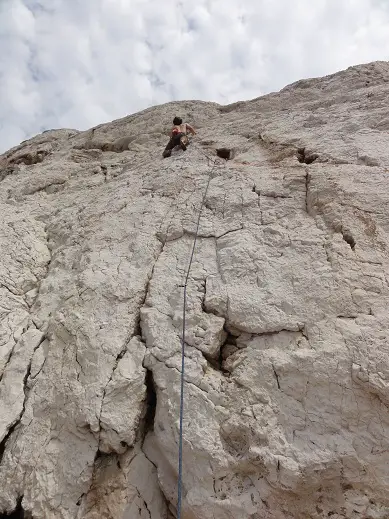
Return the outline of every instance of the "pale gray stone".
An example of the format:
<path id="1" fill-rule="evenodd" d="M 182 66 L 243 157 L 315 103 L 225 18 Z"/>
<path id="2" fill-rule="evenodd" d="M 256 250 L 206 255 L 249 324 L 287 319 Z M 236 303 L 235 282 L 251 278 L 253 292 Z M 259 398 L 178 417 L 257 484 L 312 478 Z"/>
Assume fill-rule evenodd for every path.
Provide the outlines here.
<path id="1" fill-rule="evenodd" d="M 81 133 L 75 130 L 52 130 L 25 142 L 0 157 L 0 507 L 0 514 L 14 510 L 18 502 L 35 519 L 174 519 L 176 515 L 180 383 L 184 284 L 203 194 L 210 179 L 187 289 L 183 486 L 183 519 L 386 519 L 389 515 L 389 236 L 389 62 L 377 62 L 350 68 L 327 77 L 300 81 L 268 96 L 227 106 L 195 101 L 167 103 Z M 161 158 L 174 114 L 188 120 L 199 131 L 186 151 L 174 150 L 170 159 Z M 231 150 L 230 161 L 217 157 Z"/>

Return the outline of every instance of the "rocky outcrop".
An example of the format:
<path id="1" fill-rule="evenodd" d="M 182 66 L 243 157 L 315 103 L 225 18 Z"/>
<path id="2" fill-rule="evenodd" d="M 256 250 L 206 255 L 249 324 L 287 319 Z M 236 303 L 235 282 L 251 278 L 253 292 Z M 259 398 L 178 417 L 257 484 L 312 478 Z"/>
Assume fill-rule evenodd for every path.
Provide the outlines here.
<path id="1" fill-rule="evenodd" d="M 42 519 L 175 519 L 176 507 L 183 286 L 204 190 L 211 175 L 188 285 L 184 435 L 184 519 L 384 519 L 389 517 L 389 345 L 388 340 L 389 210 L 389 63 L 379 62 L 352 68 L 325 78 L 300 81 L 275 94 L 225 107 L 212 103 L 190 102 L 169 103 L 85 132 L 54 130 L 35 137 L 0 157 L 1 251 L 0 292 L 0 516 Z M 170 120 L 177 112 L 199 130 L 186 152 L 176 150 L 170 159 L 161 159 Z"/>

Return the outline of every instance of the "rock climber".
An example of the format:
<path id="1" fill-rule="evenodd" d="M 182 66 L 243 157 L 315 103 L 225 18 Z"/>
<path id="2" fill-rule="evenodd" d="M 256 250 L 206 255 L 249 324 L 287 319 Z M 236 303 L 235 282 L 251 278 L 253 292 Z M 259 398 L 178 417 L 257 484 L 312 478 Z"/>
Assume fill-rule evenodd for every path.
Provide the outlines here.
<path id="1" fill-rule="evenodd" d="M 193 127 L 187 123 L 183 123 L 182 119 L 179 117 L 175 117 L 173 120 L 173 127 L 170 135 L 170 139 L 163 153 L 164 158 L 171 156 L 172 149 L 176 146 L 180 145 L 181 149 L 185 151 L 189 142 L 187 135 L 188 131 L 193 135 L 197 134 L 196 133 Z"/>

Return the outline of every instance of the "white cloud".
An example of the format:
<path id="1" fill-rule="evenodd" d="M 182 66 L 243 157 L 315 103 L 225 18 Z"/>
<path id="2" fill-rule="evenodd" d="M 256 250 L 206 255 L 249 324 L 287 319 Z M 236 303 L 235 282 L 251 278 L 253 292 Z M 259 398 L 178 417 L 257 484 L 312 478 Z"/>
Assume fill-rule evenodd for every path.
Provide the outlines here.
<path id="1" fill-rule="evenodd" d="M 63 127 L 83 129 L 120 117 L 152 105 L 176 99 L 200 99 L 224 103 L 251 98 L 273 91 L 301 78 L 328 74 L 358 63 L 389 59 L 389 10 L 387 0 L 264 0 L 0 0 L 0 147 L 2 151 L 45 129 Z"/>

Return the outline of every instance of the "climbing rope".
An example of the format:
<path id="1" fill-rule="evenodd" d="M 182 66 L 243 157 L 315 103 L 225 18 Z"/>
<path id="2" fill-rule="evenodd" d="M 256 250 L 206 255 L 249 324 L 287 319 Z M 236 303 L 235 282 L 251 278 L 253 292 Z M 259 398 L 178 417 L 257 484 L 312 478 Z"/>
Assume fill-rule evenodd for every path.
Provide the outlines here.
<path id="1" fill-rule="evenodd" d="M 181 355 L 181 377 L 180 400 L 179 438 L 179 451 L 178 474 L 178 489 L 177 512 L 177 519 L 181 519 L 182 505 L 182 484 L 183 440 L 183 427 L 184 405 L 184 386 L 185 364 L 185 345 L 186 323 L 187 286 L 189 280 L 190 272 L 193 260 L 198 235 L 201 216 L 210 183 L 213 176 L 213 172 L 219 163 L 215 159 L 209 173 L 206 187 L 202 199 L 199 211 L 193 244 L 186 274 L 185 281 L 183 286 L 184 290 L 183 299 L 183 315 L 182 332 Z M 210 161 L 208 157 L 208 163 L 210 166 Z"/>

